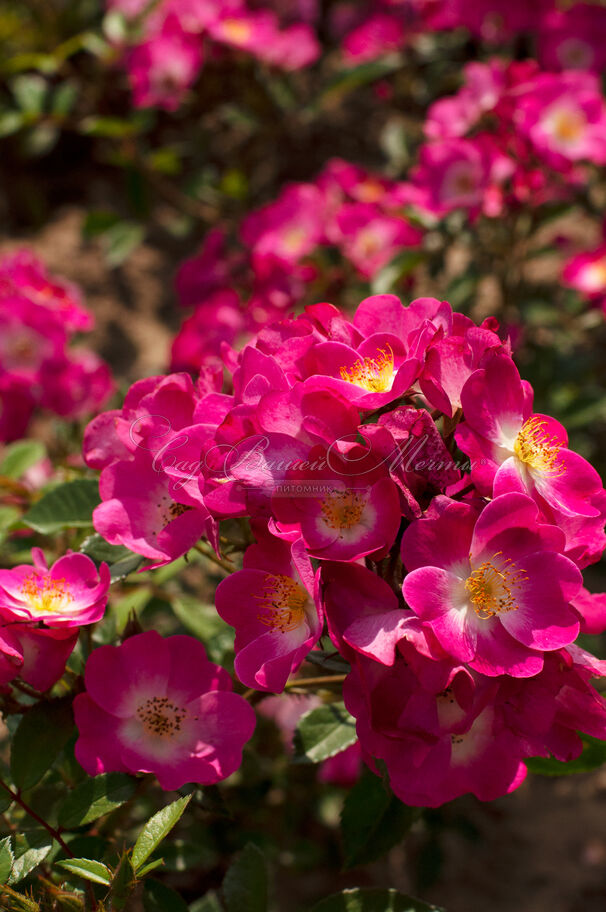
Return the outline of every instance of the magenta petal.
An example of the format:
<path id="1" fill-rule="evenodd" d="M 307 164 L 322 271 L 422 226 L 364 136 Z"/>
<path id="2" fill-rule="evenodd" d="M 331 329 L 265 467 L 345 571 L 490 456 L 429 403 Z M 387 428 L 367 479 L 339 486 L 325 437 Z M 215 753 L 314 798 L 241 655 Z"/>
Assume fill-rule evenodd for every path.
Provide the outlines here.
<path id="1" fill-rule="evenodd" d="M 403 584 L 403 595 L 408 605 L 424 620 L 432 620 L 452 610 L 452 594 L 456 587 L 461 585 L 461 580 L 448 571 L 437 567 L 429 566 L 424 566 L 410 572 L 405 578 Z"/>
<path id="2" fill-rule="evenodd" d="M 121 758 L 120 745 L 116 738 L 116 719 L 101 708 L 86 694 L 78 694 L 74 700 L 73 707 L 76 727 L 80 733 L 74 749 L 75 757 L 86 772 L 93 776 L 106 772 L 118 771 L 123 772 L 128 771 Z"/>
<path id="3" fill-rule="evenodd" d="M 170 652 L 166 642 L 155 630 L 126 639 L 120 647 L 102 646 L 92 652 L 86 664 L 85 675 L 86 688 L 92 699 L 108 712 L 115 716 L 126 718 L 133 716 L 138 705 L 147 697 L 162 696 L 166 694 L 170 671 Z"/>
<path id="4" fill-rule="evenodd" d="M 470 663 L 470 667 L 482 674 L 489 676 L 496 676 L 506 674 L 516 677 L 531 677 L 539 673 L 543 666 L 543 655 L 539 652 L 532 651 L 508 634 L 495 617 L 478 622 L 478 635 L 476 655 Z"/>

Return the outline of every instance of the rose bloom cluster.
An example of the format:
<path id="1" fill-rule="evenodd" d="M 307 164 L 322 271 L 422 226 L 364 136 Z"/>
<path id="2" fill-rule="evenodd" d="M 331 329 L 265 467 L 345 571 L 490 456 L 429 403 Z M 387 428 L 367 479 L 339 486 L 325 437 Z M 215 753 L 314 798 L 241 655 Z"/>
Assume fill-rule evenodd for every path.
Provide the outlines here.
<path id="1" fill-rule="evenodd" d="M 252 3 L 243 0 L 207 0 L 201 3 L 190 0 L 165 0 L 152 4 L 145 0 L 108 0 L 109 9 L 118 11 L 133 22 L 134 43 L 126 49 L 126 62 L 136 107 L 158 106 L 172 112 L 179 107 L 185 94 L 197 78 L 207 56 L 220 59 L 222 52 L 233 50 L 244 52 L 267 64 L 286 70 L 295 70 L 310 64 L 319 56 L 319 44 L 307 20 L 306 3 Z"/>
<path id="2" fill-rule="evenodd" d="M 494 318 L 478 326 L 443 302 L 426 297 L 404 306 L 395 296 L 381 295 L 364 299 L 351 320 L 329 303 L 308 306 L 303 314 L 268 323 L 240 350 L 222 347 L 230 383 L 223 389 L 223 368 L 204 368 L 195 382 L 186 372 L 135 382 L 121 409 L 98 416 L 87 428 L 83 453 L 89 466 L 100 470 L 101 504 L 94 513 L 95 528 L 108 542 L 127 546 L 158 567 L 187 552 L 202 535 L 219 551 L 221 520 L 248 522 L 254 537 L 238 569 L 218 585 L 216 611 L 235 631 L 235 673 L 245 687 L 278 694 L 324 635 L 351 667 L 343 687 L 345 705 L 356 718 L 361 758 L 376 772 L 387 772 L 394 792 L 409 805 L 436 806 L 468 791 L 487 801 L 516 788 L 526 775 L 525 757 L 552 755 L 566 762 L 582 752 L 580 732 L 606 739 L 606 704 L 590 680 L 606 674 L 606 664 L 575 645 L 577 635 L 606 629 L 606 597 L 585 591 L 581 571 L 599 559 L 605 547 L 606 492 L 596 471 L 567 445 L 566 431 L 554 418 L 534 412 L 532 388 L 520 376 Z M 84 740 L 103 730 L 95 742 L 96 770 L 119 768 L 107 735 L 119 725 L 133 752 L 143 727 L 162 729 L 167 757 L 173 765 L 194 739 L 182 716 L 189 704 L 170 675 L 186 675 L 166 658 L 158 659 L 162 684 L 145 682 L 145 698 L 101 693 L 101 648 L 81 700 Z M 119 680 L 120 658 L 107 651 L 106 678 Z M 249 718 L 242 713 L 241 741 L 250 736 Z M 137 660 L 143 668 L 155 668 L 142 649 Z M 113 718 L 97 726 L 94 713 L 103 711 Z M 87 769 L 94 766 L 83 746 L 79 756 Z M 132 664 L 129 681 L 141 680 Z M 120 762 L 131 769 L 128 750 Z"/>
<path id="3" fill-rule="evenodd" d="M 89 415 L 103 406 L 113 391 L 113 383 L 109 367 L 91 350 L 79 347 L 68 347 L 74 335 L 93 329 L 93 316 L 83 307 L 78 289 L 73 285 L 49 275 L 43 263 L 27 250 L 0 259 L 0 441 L 7 442 L 24 436 L 34 410 L 37 406 L 50 410 L 62 418 L 75 419 Z"/>
<path id="4" fill-rule="evenodd" d="M 535 41 L 538 58 L 544 67 L 551 70 L 582 69 L 599 72 L 606 66 L 606 10 L 597 4 L 589 2 L 575 2 L 564 7 L 553 0 L 545 0 L 529 5 L 519 0 L 406 0 L 395 3 L 391 0 L 367 0 L 361 3 L 339 3 L 332 13 L 333 31 L 341 38 L 343 57 L 352 64 L 374 59 L 407 46 L 420 33 L 465 28 L 476 38 L 494 45 L 513 39 L 523 33 L 530 33 Z"/>
<path id="5" fill-rule="evenodd" d="M 473 62 L 464 66 L 462 87 L 455 96 L 440 99 L 430 106 L 424 125 L 425 141 L 419 146 L 416 161 L 404 180 L 391 180 L 340 159 L 331 160 L 314 181 L 288 184 L 276 199 L 249 213 L 241 223 L 237 246 L 218 228 L 209 233 L 200 252 L 183 265 L 177 277 L 177 290 L 182 306 L 195 308 L 172 344 L 172 369 L 194 370 L 202 363 L 216 363 L 221 339 L 235 344 L 310 297 L 319 281 L 336 290 L 356 280 L 372 281 L 398 257 L 409 256 L 408 273 L 424 255 L 424 235 L 455 212 L 464 212 L 472 226 L 480 219 L 502 218 L 531 204 L 535 207 L 573 199 L 583 192 L 597 166 L 606 164 L 606 105 L 597 75 L 584 70 L 544 71 L 535 60 L 508 62 L 495 58 L 485 63 Z M 604 296 L 603 248 L 567 266 L 563 279 L 595 300 Z M 324 250 L 339 252 L 327 267 Z"/>

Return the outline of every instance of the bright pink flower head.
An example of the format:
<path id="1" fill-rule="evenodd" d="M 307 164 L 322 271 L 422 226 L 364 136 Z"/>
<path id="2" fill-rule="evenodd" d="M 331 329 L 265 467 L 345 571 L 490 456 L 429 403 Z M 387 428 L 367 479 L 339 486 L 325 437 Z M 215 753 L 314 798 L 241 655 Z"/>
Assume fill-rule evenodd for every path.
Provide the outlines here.
<path id="1" fill-rule="evenodd" d="M 579 631 L 578 617 L 569 604 L 580 591 L 582 578 L 575 565 L 557 552 L 563 549 L 564 535 L 556 527 L 539 523 L 537 505 L 523 494 L 511 493 L 496 498 L 478 515 L 472 506 L 436 497 L 427 517 L 416 521 L 407 528 L 402 539 L 402 558 L 409 572 L 403 583 L 404 598 L 420 618 L 429 625 L 443 649 L 455 659 L 486 675 L 533 676 L 543 667 L 542 650 L 554 650 L 573 642 Z"/>
<path id="2" fill-rule="evenodd" d="M 44 627 L 33 625 L 31 621 L 17 622 L 12 611 L 5 612 L 0 606 L 0 683 L 4 684 L 18 678 L 40 691 L 45 691 L 54 685 L 64 673 L 66 662 L 73 650 L 78 639 L 79 629 L 70 626 L 58 627 Z"/>
<path id="3" fill-rule="evenodd" d="M 409 661 L 409 652 L 398 656 L 394 665 L 386 667 L 367 659 L 359 659 L 344 685 L 344 697 L 347 708 L 354 715 L 363 758 L 373 771 L 378 772 L 376 760 L 382 760 L 387 770 L 391 787 L 397 796 L 408 805 L 436 807 L 469 791 L 483 801 L 490 801 L 517 788 L 526 776 L 526 768 L 522 760 L 531 752 L 526 741 L 505 725 L 502 701 L 496 704 L 497 684 L 482 676 L 472 675 L 460 666 L 435 662 L 419 657 L 413 666 Z"/>
<path id="4" fill-rule="evenodd" d="M 483 210 L 489 215 L 498 215 L 499 211 L 494 211 L 493 188 L 497 188 L 513 171 L 512 163 L 500 151 L 491 138 L 484 134 L 470 139 L 451 139 L 422 145 L 419 154 L 419 163 L 411 173 L 411 180 L 418 194 L 417 205 L 439 217 L 459 208 L 470 210 L 473 215 Z"/>
<path id="5" fill-rule="evenodd" d="M 312 184 L 295 184 L 286 188 L 276 200 L 249 214 L 242 224 L 241 235 L 245 244 L 252 248 L 253 258 L 262 258 L 266 256 L 279 259 L 288 264 L 294 264 L 313 251 L 322 240 L 324 232 L 323 220 L 324 202 L 321 192 Z"/>
<path id="6" fill-rule="evenodd" d="M 343 42 L 342 47 L 346 62 L 351 65 L 373 60 L 386 54 L 400 49 L 404 43 L 405 35 L 405 28 L 403 22 L 396 17 L 378 10 L 347 35 Z"/>
<path id="7" fill-rule="evenodd" d="M 521 86 L 516 98 L 517 110 L 515 117 L 517 127 L 522 135 L 528 138 L 539 155 L 555 168 L 561 168 L 572 162 L 589 161 L 599 165 L 606 163 L 606 107 L 597 78 L 589 73 L 568 71 L 560 74 L 542 73 Z"/>
<path id="8" fill-rule="evenodd" d="M 316 583 L 311 563 L 300 540 L 291 545 L 266 535 L 259 544 L 248 547 L 244 557 L 244 568 L 221 581 L 216 592 L 216 605 L 219 615 L 236 629 L 235 651 L 235 671 L 239 679 L 248 687 L 279 692 L 283 690 L 289 676 L 296 671 L 320 635 L 322 627 L 322 616 L 317 607 Z"/>
<path id="9" fill-rule="evenodd" d="M 290 526 L 296 523 L 310 554 L 316 558 L 340 561 L 353 561 L 367 555 L 378 559 L 386 554 L 395 539 L 399 527 L 401 515 L 397 487 L 389 477 L 386 469 L 364 448 L 355 443 L 342 457 L 336 450 L 312 449 L 300 468 L 287 473 L 284 484 L 277 487 L 272 500 L 272 509 L 279 522 Z"/>
<path id="10" fill-rule="evenodd" d="M 21 250 L 14 254 L 6 257 L 0 263 L 0 297 L 11 296 L 17 293 L 26 297 L 35 304 L 45 308 L 55 315 L 58 321 L 68 330 L 87 331 L 94 327 L 93 315 L 83 307 L 79 289 L 73 284 L 50 275 L 43 262 L 28 250 Z"/>
<path id="11" fill-rule="evenodd" d="M 591 252 L 579 253 L 565 263 L 562 273 L 562 280 L 566 285 L 575 289 L 591 298 L 600 298 L 606 294 L 606 243 Z"/>
<path id="12" fill-rule="evenodd" d="M 186 91 L 193 83 L 202 65 L 202 50 L 200 38 L 183 30 L 176 18 L 171 16 L 166 19 L 160 32 L 149 37 L 129 53 L 127 63 L 133 94 L 134 105 L 139 108 L 157 106 L 173 112 L 179 107 Z"/>
<path id="13" fill-rule="evenodd" d="M 473 373 L 463 388 L 461 398 L 465 420 L 456 430 L 457 445 L 472 459 L 472 479 L 482 493 L 491 493 L 495 496 L 510 490 L 522 491 L 535 498 L 544 512 L 546 503 L 554 515 L 592 517 L 599 515 L 599 509 L 593 502 L 602 490 L 601 480 L 597 472 L 581 457 L 567 448 L 567 432 L 555 419 L 532 412 L 532 390 L 521 378 L 508 354 L 495 353 L 487 361 L 485 367 Z"/>
<path id="14" fill-rule="evenodd" d="M 424 126 L 424 132 L 429 139 L 436 140 L 464 136 L 480 119 L 484 114 L 494 109 L 505 88 L 505 66 L 501 60 L 494 59 L 486 63 L 472 62 L 464 67 L 465 84 L 455 96 L 440 99 L 430 106 Z"/>
<path id="15" fill-rule="evenodd" d="M 606 9 L 595 3 L 578 2 L 565 10 L 550 10 L 541 20 L 538 38 L 540 63 L 546 68 L 557 71 L 577 69 L 586 70 L 599 74 L 606 68 Z"/>
<path id="16" fill-rule="evenodd" d="M 20 565 L 10 570 L 0 570 L 0 610 L 6 615 L 18 620 L 35 624 L 42 623 L 48 627 L 61 628 L 80 626 L 93 623 L 101 619 L 105 609 L 110 581 L 109 569 L 106 563 L 101 564 L 98 571 L 92 560 L 84 554 L 70 553 L 60 558 L 48 569 L 41 549 L 33 549 L 32 554 L 34 565 Z"/>
<path id="17" fill-rule="evenodd" d="M 335 218 L 337 242 L 345 255 L 364 277 L 371 278 L 403 248 L 420 246 L 424 232 L 412 226 L 408 220 L 400 216 L 385 214 L 377 205 L 370 203 L 346 203 L 340 209 Z"/>
<path id="18" fill-rule="evenodd" d="M 154 773 L 163 789 L 174 790 L 190 782 L 209 785 L 226 778 L 240 766 L 243 745 L 252 737 L 255 725 L 254 711 L 243 698 L 231 692 L 231 680 L 225 670 L 208 661 L 203 645 L 192 637 L 174 636 L 164 639 L 155 630 L 129 638 L 120 646 L 101 646 L 90 655 L 85 670 L 86 693 L 78 695 L 74 702 L 75 719 L 80 735 L 75 747 L 76 759 L 90 775 L 113 771 Z"/>
<path id="19" fill-rule="evenodd" d="M 114 391 L 115 387 L 109 366 L 92 351 L 85 349 L 72 349 L 67 356 L 46 361 L 41 367 L 39 374 L 41 393 L 40 404 L 60 416 L 72 420 L 89 415 L 102 408 Z"/>
<path id="20" fill-rule="evenodd" d="M 220 353 L 222 343 L 234 345 L 245 332 L 246 320 L 238 295 L 231 288 L 219 288 L 209 295 L 183 323 L 172 344 L 171 357 L 171 370 L 177 371 L 186 370 L 197 374 L 203 365 L 222 365 Z"/>

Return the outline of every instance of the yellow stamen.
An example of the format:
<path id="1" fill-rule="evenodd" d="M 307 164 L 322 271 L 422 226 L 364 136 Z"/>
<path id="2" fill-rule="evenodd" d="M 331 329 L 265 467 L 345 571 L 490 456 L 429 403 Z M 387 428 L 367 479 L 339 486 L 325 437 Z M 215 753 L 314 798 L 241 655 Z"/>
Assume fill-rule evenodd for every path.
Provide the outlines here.
<path id="1" fill-rule="evenodd" d="M 342 530 L 351 528 L 359 523 L 366 503 L 366 496 L 358 491 L 349 489 L 342 491 L 335 491 L 323 500 L 321 507 L 325 522 L 330 528 Z"/>
<path id="2" fill-rule="evenodd" d="M 52 579 L 48 577 L 40 577 L 32 572 L 24 581 L 21 587 L 21 592 L 29 602 L 29 606 L 33 613 L 52 613 L 64 611 L 73 600 L 65 579 Z"/>
<path id="3" fill-rule="evenodd" d="M 499 551 L 491 560 L 483 562 L 479 567 L 475 568 L 465 582 L 465 588 L 470 594 L 470 598 L 476 613 L 480 619 L 488 619 L 497 614 L 518 609 L 517 594 L 521 583 L 528 578 L 524 570 L 519 569 L 510 559 L 503 560 Z"/>
<path id="4" fill-rule="evenodd" d="M 249 39 L 251 35 L 251 26 L 245 21 L 234 18 L 227 18 L 221 23 L 223 34 L 227 39 L 235 44 L 245 44 Z"/>
<path id="5" fill-rule="evenodd" d="M 164 738 L 171 738 L 180 731 L 182 723 L 186 715 L 185 709 L 169 701 L 167 697 L 154 697 L 148 699 L 137 708 L 137 715 L 141 721 L 147 733 Z"/>
<path id="6" fill-rule="evenodd" d="M 308 599 L 307 592 L 295 580 L 285 575 L 275 575 L 269 574 L 265 576 L 263 594 L 257 597 L 260 601 L 260 612 L 257 617 L 265 626 L 282 633 L 298 628 L 305 618 Z"/>
<path id="7" fill-rule="evenodd" d="M 575 143 L 581 138 L 585 129 L 587 123 L 585 115 L 581 111 L 569 110 L 562 110 L 555 113 L 553 117 L 553 133 L 556 138 L 563 143 Z"/>
<path id="8" fill-rule="evenodd" d="M 393 384 L 394 372 L 394 354 L 388 343 L 385 349 L 380 349 L 378 357 L 374 358 L 367 357 L 359 360 L 349 369 L 344 367 L 340 369 L 341 378 L 370 392 L 382 392 L 390 390 Z"/>
<path id="9" fill-rule="evenodd" d="M 514 444 L 514 452 L 518 459 L 534 470 L 546 475 L 557 477 L 565 473 L 565 467 L 558 455 L 563 443 L 554 435 L 549 435 L 545 430 L 547 422 L 542 420 L 537 416 L 533 416 L 526 421 L 518 434 Z"/>

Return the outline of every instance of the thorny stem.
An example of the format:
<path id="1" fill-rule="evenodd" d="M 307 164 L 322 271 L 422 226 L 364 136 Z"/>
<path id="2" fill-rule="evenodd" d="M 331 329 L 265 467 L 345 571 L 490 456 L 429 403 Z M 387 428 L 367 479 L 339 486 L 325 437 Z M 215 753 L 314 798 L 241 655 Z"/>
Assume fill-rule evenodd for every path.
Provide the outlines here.
<path id="1" fill-rule="evenodd" d="M 53 839 L 59 844 L 61 848 L 69 858 L 74 858 L 75 856 L 63 839 L 60 833 L 32 809 L 24 800 L 18 791 L 14 791 L 0 777 L 0 785 L 23 810 L 46 830 Z M 92 889 L 92 885 L 88 884 L 89 892 L 90 905 L 92 912 L 98 908 Z"/>

